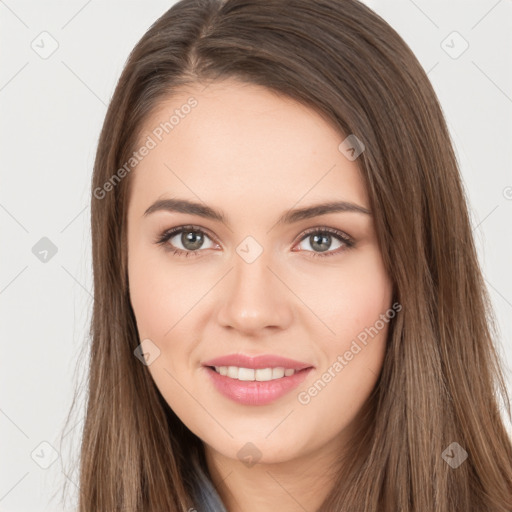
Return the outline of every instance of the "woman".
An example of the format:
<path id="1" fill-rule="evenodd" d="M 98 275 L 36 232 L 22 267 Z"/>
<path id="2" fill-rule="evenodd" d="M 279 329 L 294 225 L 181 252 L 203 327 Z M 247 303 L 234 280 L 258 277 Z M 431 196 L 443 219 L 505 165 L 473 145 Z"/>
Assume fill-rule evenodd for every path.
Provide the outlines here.
<path id="1" fill-rule="evenodd" d="M 94 300 L 88 403 L 81 452 L 79 507 L 80 511 L 296 511 L 510 511 L 512 507 L 512 447 L 501 417 L 499 397 L 511 411 L 493 339 L 492 315 L 478 263 L 457 163 L 439 103 L 426 75 L 407 45 L 387 23 L 357 0 L 225 0 L 181 0 L 155 22 L 131 53 L 108 109 L 98 147 L 92 185 Z"/>

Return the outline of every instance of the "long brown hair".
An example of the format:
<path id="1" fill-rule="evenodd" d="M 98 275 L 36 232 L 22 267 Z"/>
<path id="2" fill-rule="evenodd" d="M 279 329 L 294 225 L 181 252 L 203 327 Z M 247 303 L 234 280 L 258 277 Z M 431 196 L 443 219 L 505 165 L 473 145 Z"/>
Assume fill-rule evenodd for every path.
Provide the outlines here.
<path id="1" fill-rule="evenodd" d="M 437 97 L 423 69 L 403 39 L 381 18 L 358 0 L 180 0 L 153 24 L 130 54 L 109 106 L 99 141 L 92 180 L 91 215 L 94 288 L 87 403 L 80 456 L 79 512 L 188 511 L 194 504 L 193 485 L 196 474 L 191 459 L 205 465 L 201 440 L 191 433 L 164 401 L 146 368 L 133 354 L 139 342 L 127 281 L 126 215 L 131 174 L 117 172 L 129 159 L 136 147 L 142 125 L 156 105 L 184 85 L 232 77 L 269 88 L 313 108 L 345 135 L 354 134 L 366 147 L 357 160 L 367 188 L 383 258 L 402 309 L 391 322 L 385 360 L 374 391 L 361 412 L 361 428 L 320 511 L 510 512 L 512 505 L 512 445 L 503 422 L 500 398 L 510 418 L 510 404 L 497 351 L 495 322 L 477 258 L 463 188 L 449 133 Z M 456 450 L 469 456 L 456 468 L 448 462 Z"/>

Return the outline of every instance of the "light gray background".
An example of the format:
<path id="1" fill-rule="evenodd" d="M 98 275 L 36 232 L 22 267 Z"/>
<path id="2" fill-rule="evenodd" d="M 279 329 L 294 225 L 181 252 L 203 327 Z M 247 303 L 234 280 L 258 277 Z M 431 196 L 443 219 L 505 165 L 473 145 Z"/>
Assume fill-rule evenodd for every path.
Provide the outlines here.
<path id="1" fill-rule="evenodd" d="M 0 511 L 61 511 L 58 491 L 67 478 L 73 491 L 78 475 L 66 451 L 60 452 L 59 440 L 77 380 L 73 376 L 80 348 L 87 339 L 91 302 L 92 278 L 90 254 L 89 186 L 97 140 L 106 108 L 128 53 L 150 25 L 172 5 L 173 1 L 111 1 L 103 0 L 48 2 L 0 0 L 0 41 L 3 62 L 0 70 L 1 156 L 0 222 L 2 239 L 0 287 L 2 353 L 0 422 L 1 436 Z M 512 0 L 449 1 L 405 0 L 365 2 L 391 24 L 411 47 L 427 72 L 440 99 L 456 149 L 469 199 L 477 246 L 501 331 L 500 349 L 506 365 L 508 384 L 512 391 L 512 278 L 509 267 L 512 260 L 512 121 L 512 78 L 511 53 L 512 31 Z M 45 236 L 57 247 L 57 253 L 44 264 L 31 250 Z M 79 441 L 81 418 L 79 413 L 66 440 Z M 45 60 L 39 53 L 51 49 L 51 37 L 59 44 L 57 50 Z M 58 450 L 56 461 L 46 469 L 41 468 L 52 461 L 52 449 Z M 470 47 L 456 59 L 465 39 Z M 40 36 L 44 30 L 52 36 Z"/>

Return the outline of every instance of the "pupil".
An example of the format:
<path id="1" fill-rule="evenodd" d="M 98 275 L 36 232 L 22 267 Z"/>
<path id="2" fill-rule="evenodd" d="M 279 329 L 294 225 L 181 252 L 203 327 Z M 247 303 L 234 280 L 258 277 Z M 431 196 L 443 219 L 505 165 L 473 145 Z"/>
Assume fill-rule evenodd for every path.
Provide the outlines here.
<path id="1" fill-rule="evenodd" d="M 316 234 L 311 236 L 310 237 L 310 243 L 312 248 L 314 249 L 318 249 L 318 251 L 322 252 L 328 250 L 331 240 L 331 235 L 327 234 L 321 234 L 323 235 Z M 323 242 L 324 246 L 321 245 Z"/>
<path id="2" fill-rule="evenodd" d="M 181 241 L 184 247 L 189 250 L 199 249 L 203 242 L 203 236 L 201 233 L 193 232 L 184 232 L 181 237 Z"/>

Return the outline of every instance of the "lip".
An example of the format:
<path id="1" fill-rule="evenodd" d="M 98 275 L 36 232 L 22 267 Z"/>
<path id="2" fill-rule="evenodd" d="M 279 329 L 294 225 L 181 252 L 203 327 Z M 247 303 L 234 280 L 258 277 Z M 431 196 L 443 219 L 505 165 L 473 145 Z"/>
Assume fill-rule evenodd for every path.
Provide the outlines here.
<path id="1" fill-rule="evenodd" d="M 265 354 L 254 356 L 250 356 L 242 354 L 231 354 L 212 359 L 202 363 L 203 366 L 234 366 L 252 369 L 260 369 L 272 367 L 282 367 L 286 369 L 304 370 L 304 369 L 314 367 L 311 364 L 271 354 Z"/>
<path id="2" fill-rule="evenodd" d="M 314 368 L 311 364 L 271 354 L 265 354 L 254 356 L 250 356 L 242 354 L 231 354 L 212 359 L 202 363 L 208 375 L 217 390 L 224 396 L 242 405 L 266 405 L 272 403 L 293 390 L 301 383 Z M 214 366 L 233 366 L 254 369 L 281 367 L 285 369 L 293 369 L 297 372 L 292 375 L 269 381 L 242 381 L 221 375 L 215 371 Z"/>
<path id="3" fill-rule="evenodd" d="M 242 381 L 221 375 L 208 366 L 205 366 L 205 370 L 212 381 L 215 387 L 221 394 L 237 403 L 244 405 L 267 405 L 277 400 L 293 390 L 302 382 L 313 369 L 313 367 L 306 368 L 292 375 L 269 381 Z"/>

